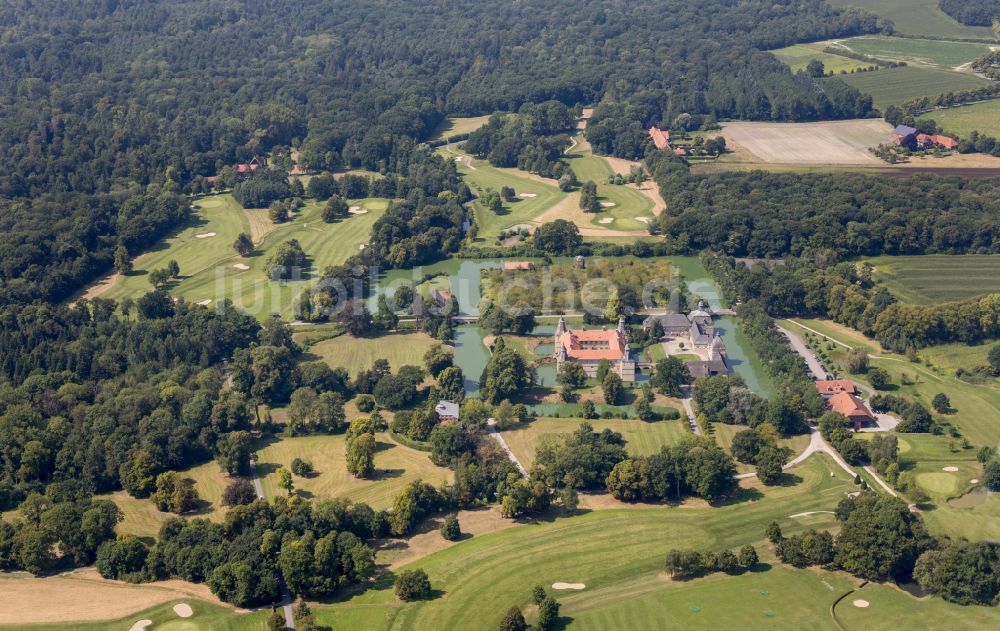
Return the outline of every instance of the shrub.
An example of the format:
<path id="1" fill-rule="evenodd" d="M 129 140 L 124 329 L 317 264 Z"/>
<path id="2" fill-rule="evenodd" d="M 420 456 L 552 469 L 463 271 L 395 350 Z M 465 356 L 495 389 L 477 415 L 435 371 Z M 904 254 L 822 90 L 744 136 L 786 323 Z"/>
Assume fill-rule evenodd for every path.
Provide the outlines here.
<path id="1" fill-rule="evenodd" d="M 456 541 L 460 539 L 462 535 L 457 517 L 454 515 L 448 515 L 445 519 L 440 529 L 441 534 L 443 538 L 449 541 Z"/>
<path id="2" fill-rule="evenodd" d="M 368 394 L 363 394 L 358 396 L 355 402 L 358 410 L 364 413 L 369 413 L 375 408 L 375 398 Z"/>

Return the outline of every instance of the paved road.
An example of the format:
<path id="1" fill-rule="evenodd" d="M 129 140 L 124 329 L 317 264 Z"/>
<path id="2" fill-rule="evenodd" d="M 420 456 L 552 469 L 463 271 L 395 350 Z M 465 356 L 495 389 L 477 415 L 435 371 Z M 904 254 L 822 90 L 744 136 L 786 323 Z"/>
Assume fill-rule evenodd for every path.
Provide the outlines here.
<path id="1" fill-rule="evenodd" d="M 681 399 L 688 421 L 690 428 L 695 435 L 703 435 L 697 422 L 691 401 L 689 390 L 686 396 Z"/>
<path id="2" fill-rule="evenodd" d="M 527 471 L 517 458 L 506 442 L 502 435 L 497 432 L 495 426 L 496 421 L 491 417 L 488 421 L 488 429 L 492 436 L 507 454 L 509 459 L 513 462 L 522 476 L 526 478 L 530 476 Z"/>
<path id="3" fill-rule="evenodd" d="M 824 367 L 802 338 L 798 334 L 776 325 L 779 331 L 785 335 L 793 349 L 804 359 L 811 374 L 817 379 L 826 379 L 827 373 Z"/>
<path id="4" fill-rule="evenodd" d="M 288 590 L 286 585 L 282 582 L 281 589 L 282 600 L 281 602 L 285 619 L 285 624 L 288 629 L 295 629 L 293 613 L 291 604 L 293 600 L 291 594 Z M 255 461 L 251 457 L 250 464 L 250 470 L 256 494 L 259 499 L 265 499 L 260 479 L 258 473 Z"/>

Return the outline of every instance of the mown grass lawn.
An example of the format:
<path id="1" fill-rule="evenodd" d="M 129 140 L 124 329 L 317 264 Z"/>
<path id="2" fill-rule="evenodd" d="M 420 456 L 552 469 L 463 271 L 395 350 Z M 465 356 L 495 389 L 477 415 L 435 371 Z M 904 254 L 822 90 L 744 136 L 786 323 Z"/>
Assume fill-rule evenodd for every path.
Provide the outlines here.
<path id="1" fill-rule="evenodd" d="M 616 173 L 604 158 L 594 155 L 590 145 L 582 135 L 577 135 L 576 139 L 577 145 L 567 153 L 567 162 L 576 174 L 579 182 L 594 181 L 597 185 L 598 196 L 603 204 L 612 204 L 593 216 L 591 223 L 600 228 L 620 230 L 644 230 L 647 224 L 636 219 L 638 217 L 652 217 L 652 201 L 637 190 L 623 185 L 607 184 L 607 178 Z"/>
<path id="2" fill-rule="evenodd" d="M 793 73 L 804 70 L 813 59 L 823 62 L 826 72 L 832 72 L 836 75 L 844 71 L 849 72 L 854 69 L 870 67 L 872 64 L 839 55 L 823 52 L 828 44 L 820 42 L 818 43 L 798 44 L 770 51 L 789 67 Z"/>
<path id="3" fill-rule="evenodd" d="M 399 333 L 384 335 L 374 338 L 358 338 L 345 334 L 318 342 L 309 347 L 305 360 L 322 360 L 332 367 L 344 367 L 352 377 L 361 370 L 370 368 L 376 359 L 386 359 L 394 371 L 405 365 L 413 365 L 423 367 L 423 356 L 433 345 L 441 343 L 424 333 Z"/>
<path id="4" fill-rule="evenodd" d="M 658 453 L 662 446 L 678 443 L 684 436 L 690 435 L 690 431 L 683 420 L 666 420 L 651 422 L 636 420 L 604 419 L 585 420 L 578 418 L 543 418 L 535 419 L 522 428 L 502 432 L 503 437 L 522 464 L 528 469 L 533 462 L 536 448 L 543 436 L 565 434 L 575 431 L 584 422 L 589 422 L 597 433 L 609 428 L 622 434 L 627 442 L 626 446 L 629 453 L 637 456 Z"/>
<path id="5" fill-rule="evenodd" d="M 3 628 L 19 631 L 41 631 L 46 630 L 69 631 L 105 631 L 109 629 L 129 629 L 136 622 L 142 620 L 150 620 L 154 623 L 148 628 L 158 631 L 265 631 L 267 627 L 267 618 L 270 613 L 267 609 L 255 612 L 239 612 L 193 598 L 168 602 L 117 620 L 80 623 L 50 623 L 42 625 L 3 625 Z M 181 618 L 172 610 L 173 606 L 182 603 L 188 604 L 193 612 L 191 617 Z M 52 594 L 56 599 L 59 594 Z"/>
<path id="6" fill-rule="evenodd" d="M 789 515 L 815 510 L 830 510 L 853 486 L 847 475 L 825 458 L 817 457 L 794 469 L 799 483 L 784 487 L 767 487 L 759 494 L 756 483 L 744 483 L 754 500 L 713 508 L 657 508 L 596 510 L 570 517 L 556 517 L 469 539 L 406 566 L 423 568 L 441 595 L 431 601 L 402 605 L 391 592 L 391 579 L 383 580 L 367 592 L 323 610 L 322 621 L 340 620 L 339 612 L 349 612 L 350 620 L 388 621 L 382 629 L 465 629 L 471 619 L 490 629 L 512 604 L 523 607 L 532 621 L 531 586 L 559 581 L 584 583 L 587 589 L 577 593 L 557 592 L 567 623 L 577 620 L 586 628 L 600 628 L 606 612 L 632 611 L 634 604 L 652 613 L 628 620 L 628 629 L 686 628 L 683 624 L 666 625 L 650 604 L 641 605 L 637 598 L 649 597 L 670 607 L 704 615 L 692 619 L 710 628 L 727 628 L 728 619 L 766 620 L 763 608 L 798 618 L 803 607 L 809 607 L 817 620 L 823 619 L 843 583 L 832 577 L 830 600 L 815 603 L 813 587 L 804 588 L 776 573 L 774 583 L 758 573 L 735 579 L 721 575 L 687 583 L 670 582 L 661 572 L 665 551 L 676 546 L 715 550 L 753 543 L 768 557 L 763 532 L 769 522 L 777 519 L 785 533 L 799 532 L 808 527 L 835 527 L 834 517 L 825 514 L 806 521 L 791 519 Z M 758 583 L 758 600 L 735 597 Z M 687 590 L 700 584 L 712 585 L 712 589 L 697 593 L 695 601 Z M 707 592 L 730 589 L 728 598 L 718 599 Z M 764 590 L 772 596 L 762 608 Z M 692 612 L 689 606 L 701 604 L 701 612 Z M 801 579 L 816 574 L 803 571 Z"/>
<path id="7" fill-rule="evenodd" d="M 357 502 L 364 502 L 377 509 L 390 507 L 395 496 L 405 485 L 418 478 L 435 486 L 452 479 L 452 471 L 433 465 L 427 452 L 419 451 L 396 443 L 388 434 L 378 433 L 375 460 L 376 475 L 370 480 L 358 479 L 347 472 L 345 435 L 296 437 L 280 439 L 258 449 L 258 470 L 261 475 L 265 496 L 269 498 L 286 493 L 277 486 L 277 468 L 282 467 L 289 468 L 293 459 L 297 457 L 312 463 L 316 474 L 307 478 L 293 477 L 295 492 L 301 496 L 310 499 L 345 497 Z"/>
<path id="8" fill-rule="evenodd" d="M 889 631 L 916 626 L 928 629 L 987 629 L 1000 627 L 1000 610 L 996 607 L 972 606 L 958 606 L 937 598 L 929 597 L 918 599 L 892 585 L 869 583 L 836 604 L 835 613 L 839 621 L 850 631 L 858 630 Z M 865 608 L 854 606 L 854 600 L 866 600 L 870 605 Z"/>

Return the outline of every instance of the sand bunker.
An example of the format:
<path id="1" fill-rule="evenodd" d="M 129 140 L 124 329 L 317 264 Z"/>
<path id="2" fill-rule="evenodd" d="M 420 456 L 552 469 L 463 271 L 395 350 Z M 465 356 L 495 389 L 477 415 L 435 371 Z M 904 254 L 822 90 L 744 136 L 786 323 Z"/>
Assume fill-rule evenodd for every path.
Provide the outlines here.
<path id="1" fill-rule="evenodd" d="M 136 622 L 129 628 L 129 631 L 145 631 L 146 628 L 153 624 L 153 621 L 148 619 L 144 619 Z"/>
<path id="2" fill-rule="evenodd" d="M 537 197 L 537 194 L 533 193 L 522 193 L 518 195 L 518 196 L 522 198 L 533 198 Z"/>
<path id="3" fill-rule="evenodd" d="M 190 605 L 184 603 L 180 603 L 173 606 L 173 610 L 179 617 L 184 618 L 188 618 L 193 615 L 193 611 Z"/>
<path id="4" fill-rule="evenodd" d="M 585 584 L 581 583 L 573 583 L 557 582 L 552 584 L 552 588 L 556 590 L 581 590 L 585 589 Z"/>
<path id="5" fill-rule="evenodd" d="M 201 239 L 208 238 L 216 236 L 216 232 L 207 232 L 205 233 L 201 233 L 196 235 L 195 234 L 196 238 Z"/>
<path id="6" fill-rule="evenodd" d="M 362 215 L 368 213 L 368 210 L 359 206 L 351 206 L 347 211 L 351 214 L 358 215 Z"/>
<path id="7" fill-rule="evenodd" d="M 198 301 L 196 304 L 203 306 L 205 306 L 209 305 L 212 301 L 211 299 L 204 299 L 206 300 Z"/>
<path id="8" fill-rule="evenodd" d="M 364 250 L 366 246 L 366 244 L 362 244 L 359 246 L 359 250 Z"/>
<path id="9" fill-rule="evenodd" d="M 970 484 L 978 484 L 979 482 L 979 480 L 977 479 L 971 479 L 970 482 Z"/>
<path id="10" fill-rule="evenodd" d="M 248 270 L 251 268 L 247 265 L 242 263 L 238 263 L 233 265 L 233 267 L 237 269 L 243 271 Z"/>
<path id="11" fill-rule="evenodd" d="M 616 206 L 616 203 L 610 202 L 600 202 L 600 205 L 605 208 L 610 208 Z"/>
<path id="12" fill-rule="evenodd" d="M 612 217 L 606 217 L 598 220 L 599 225 L 600 224 L 609 224 L 614 222 L 614 218 Z"/>
<path id="13" fill-rule="evenodd" d="M 942 468 L 943 471 L 948 472 L 958 472 L 959 468 L 955 466 L 947 466 Z"/>
<path id="14" fill-rule="evenodd" d="M 634 219 L 642 223 L 649 224 L 652 218 L 648 217 L 635 217 Z"/>
<path id="15" fill-rule="evenodd" d="M 856 599 L 852 602 L 854 606 L 860 608 L 867 608 L 871 605 L 868 601 L 861 599 Z"/>

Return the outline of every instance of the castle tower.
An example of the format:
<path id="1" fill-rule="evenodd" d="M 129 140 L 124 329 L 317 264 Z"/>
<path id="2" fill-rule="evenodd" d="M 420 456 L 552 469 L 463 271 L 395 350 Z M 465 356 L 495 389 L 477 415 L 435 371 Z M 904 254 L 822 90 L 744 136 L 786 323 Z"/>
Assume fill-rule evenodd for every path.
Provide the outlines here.
<path id="1" fill-rule="evenodd" d="M 564 357 L 561 339 L 563 334 L 567 332 L 567 329 L 564 317 L 560 315 L 554 335 L 554 353 L 558 367 L 560 362 Z"/>

